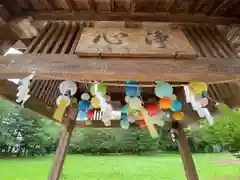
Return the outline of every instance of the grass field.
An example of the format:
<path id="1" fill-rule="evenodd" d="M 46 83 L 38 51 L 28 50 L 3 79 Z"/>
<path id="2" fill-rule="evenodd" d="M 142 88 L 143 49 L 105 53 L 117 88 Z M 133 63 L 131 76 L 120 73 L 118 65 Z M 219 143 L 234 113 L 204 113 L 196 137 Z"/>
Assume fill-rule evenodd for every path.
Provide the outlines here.
<path id="1" fill-rule="evenodd" d="M 64 169 L 62 180 L 185 180 L 184 172 L 181 160 L 178 154 L 161 154 L 163 155 L 151 156 L 92 156 L 70 155 L 67 158 Z M 40 157 L 36 158 L 14 159 L 0 159 L 0 180 L 46 180 L 50 169 L 53 158 L 51 157 Z M 196 154 L 194 157 L 199 175 L 201 180 L 240 180 L 240 163 L 237 161 L 232 162 L 232 156 L 225 154 Z"/>

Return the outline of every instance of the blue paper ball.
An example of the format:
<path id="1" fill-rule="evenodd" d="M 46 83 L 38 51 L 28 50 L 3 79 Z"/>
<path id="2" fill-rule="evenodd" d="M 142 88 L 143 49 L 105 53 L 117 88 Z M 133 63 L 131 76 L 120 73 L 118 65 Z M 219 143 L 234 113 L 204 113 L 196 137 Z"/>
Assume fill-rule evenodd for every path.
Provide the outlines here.
<path id="1" fill-rule="evenodd" d="M 126 86 L 125 91 L 126 91 L 126 95 L 131 97 L 134 96 L 140 96 L 140 89 L 141 88 L 137 87 Z M 126 84 L 132 85 L 136 85 L 138 83 L 135 81 L 127 81 Z"/>
<path id="2" fill-rule="evenodd" d="M 121 113 L 121 120 L 127 120 L 127 114 L 125 113 Z"/>
<path id="3" fill-rule="evenodd" d="M 78 105 L 78 109 L 81 111 L 87 112 L 90 106 L 90 103 L 88 101 L 84 100 L 80 101 Z"/>
<path id="4" fill-rule="evenodd" d="M 127 106 L 125 104 L 121 109 L 121 113 L 123 114 L 127 114 Z"/>
<path id="5" fill-rule="evenodd" d="M 124 129 L 128 129 L 130 125 L 130 123 L 126 120 L 121 120 L 120 123 L 121 128 Z"/>
<path id="6" fill-rule="evenodd" d="M 84 111 L 79 111 L 78 114 L 77 119 L 81 121 L 85 121 L 87 118 L 87 113 Z"/>
<path id="7" fill-rule="evenodd" d="M 168 83 L 162 82 L 163 83 L 158 83 L 155 88 L 155 92 L 156 96 L 161 97 L 159 98 L 166 97 L 172 96 L 173 92 L 173 90 L 172 86 Z"/>
<path id="8" fill-rule="evenodd" d="M 182 107 L 182 103 L 180 101 L 176 100 L 174 100 L 171 108 L 173 110 L 171 111 L 177 112 L 181 111 Z"/>

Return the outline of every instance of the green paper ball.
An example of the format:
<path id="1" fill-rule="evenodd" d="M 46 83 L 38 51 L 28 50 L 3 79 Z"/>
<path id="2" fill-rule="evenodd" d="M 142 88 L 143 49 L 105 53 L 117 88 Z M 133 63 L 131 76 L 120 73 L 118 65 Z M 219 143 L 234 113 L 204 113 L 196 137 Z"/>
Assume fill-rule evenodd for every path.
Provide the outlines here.
<path id="1" fill-rule="evenodd" d="M 102 97 L 103 96 L 105 95 L 107 91 L 106 86 L 102 83 L 100 84 L 96 85 L 98 84 L 92 84 L 90 88 L 90 93 L 91 91 L 92 96 L 95 96 L 95 87 L 98 86 L 97 89 L 97 91 L 101 93 Z"/>

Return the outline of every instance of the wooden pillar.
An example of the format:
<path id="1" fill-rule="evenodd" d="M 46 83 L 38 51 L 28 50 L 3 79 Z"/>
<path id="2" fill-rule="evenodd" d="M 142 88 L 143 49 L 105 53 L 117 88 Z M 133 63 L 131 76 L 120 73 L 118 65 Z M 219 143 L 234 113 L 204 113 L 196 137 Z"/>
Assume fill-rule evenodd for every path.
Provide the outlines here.
<path id="1" fill-rule="evenodd" d="M 197 180 L 199 179 L 197 173 L 195 165 L 193 159 L 192 154 L 191 154 L 188 142 L 186 135 L 186 134 L 183 129 L 180 123 L 177 122 L 176 125 L 176 139 L 178 146 L 181 157 L 183 163 L 186 176 L 187 180 Z"/>
<path id="2" fill-rule="evenodd" d="M 55 158 L 48 180 L 59 180 L 61 175 L 65 159 L 65 158 L 67 154 L 68 148 L 72 134 L 73 131 L 75 127 L 76 122 L 77 110 L 76 101 L 73 103 L 72 103 L 68 109 L 67 117 L 64 117 L 64 121 L 66 122 L 65 127 L 61 136 L 56 152 Z"/>

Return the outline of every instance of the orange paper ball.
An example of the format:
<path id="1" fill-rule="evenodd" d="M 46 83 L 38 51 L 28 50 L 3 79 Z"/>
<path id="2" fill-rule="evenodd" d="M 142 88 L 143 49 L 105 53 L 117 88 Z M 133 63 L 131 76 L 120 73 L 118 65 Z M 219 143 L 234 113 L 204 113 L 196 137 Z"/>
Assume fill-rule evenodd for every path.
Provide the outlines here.
<path id="1" fill-rule="evenodd" d="M 171 108 L 173 102 L 171 98 L 167 97 L 163 97 L 162 99 L 161 97 L 159 104 L 160 102 L 159 107 L 160 105 L 160 109 L 166 109 Z"/>
<path id="2" fill-rule="evenodd" d="M 141 112 L 139 112 L 138 116 L 138 120 L 144 120 L 144 118 Z"/>
<path id="3" fill-rule="evenodd" d="M 183 112 L 174 112 L 173 114 L 173 118 L 178 121 L 181 120 L 183 120 L 184 114 Z"/>

